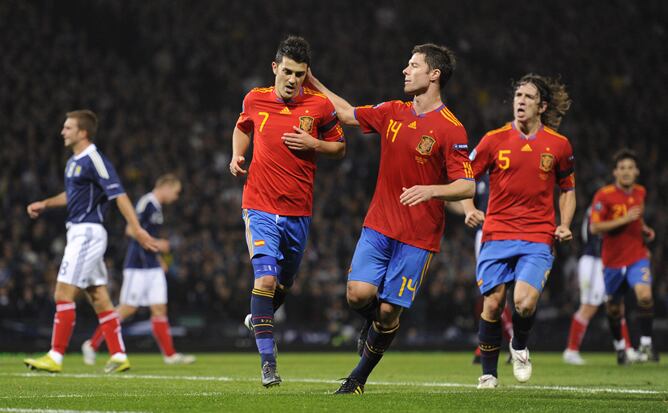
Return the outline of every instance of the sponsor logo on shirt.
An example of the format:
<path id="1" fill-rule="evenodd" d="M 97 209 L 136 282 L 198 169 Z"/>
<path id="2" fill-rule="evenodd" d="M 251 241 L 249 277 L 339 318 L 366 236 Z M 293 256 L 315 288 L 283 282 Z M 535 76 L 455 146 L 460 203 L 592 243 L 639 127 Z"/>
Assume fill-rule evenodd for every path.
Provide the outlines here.
<path id="1" fill-rule="evenodd" d="M 468 145 L 466 144 L 454 144 L 453 147 L 454 150 L 461 151 L 468 151 Z"/>

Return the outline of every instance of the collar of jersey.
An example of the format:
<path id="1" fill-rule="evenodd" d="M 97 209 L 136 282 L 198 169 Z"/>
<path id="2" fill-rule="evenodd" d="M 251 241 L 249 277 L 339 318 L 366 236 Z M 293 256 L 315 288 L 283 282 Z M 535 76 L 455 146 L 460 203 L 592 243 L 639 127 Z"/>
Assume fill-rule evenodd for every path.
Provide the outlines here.
<path id="1" fill-rule="evenodd" d="M 74 160 L 78 160 L 88 155 L 94 151 L 96 151 L 96 146 L 95 144 L 91 144 L 79 154 L 74 156 Z"/>
<path id="2" fill-rule="evenodd" d="M 286 101 L 278 95 L 275 86 L 273 92 L 274 94 L 277 102 L 287 105 L 294 104 L 298 102 L 304 94 L 304 91 L 302 86 L 299 91 L 299 92 L 294 98 L 289 101 Z"/>
<path id="3" fill-rule="evenodd" d="M 437 108 L 431 111 L 420 114 L 418 115 L 415 111 L 414 106 L 411 102 L 411 111 L 413 115 L 419 118 L 423 118 L 425 117 L 431 113 L 437 112 L 441 110 L 446 107 L 445 103 L 443 103 Z"/>
<path id="4" fill-rule="evenodd" d="M 529 141 L 530 140 L 535 140 L 537 136 L 538 133 L 543 130 L 544 126 L 545 125 L 541 125 L 539 129 L 534 134 L 530 135 L 526 135 L 516 128 L 515 121 L 511 122 L 512 129 L 516 131 L 519 135 L 521 139 Z"/>

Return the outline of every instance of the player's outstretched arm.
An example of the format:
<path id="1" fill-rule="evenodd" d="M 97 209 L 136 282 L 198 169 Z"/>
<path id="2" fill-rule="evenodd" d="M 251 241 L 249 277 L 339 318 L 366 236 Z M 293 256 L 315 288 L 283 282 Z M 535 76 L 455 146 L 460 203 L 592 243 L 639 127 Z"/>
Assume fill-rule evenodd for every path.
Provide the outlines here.
<path id="1" fill-rule="evenodd" d="M 121 213 L 127 222 L 126 233 L 132 237 L 145 249 L 155 252 L 159 252 L 159 246 L 155 239 L 144 229 L 140 225 L 131 202 L 127 194 L 122 194 L 116 198 L 116 203 Z"/>
<path id="2" fill-rule="evenodd" d="M 47 208 L 63 207 L 67 205 L 66 193 L 62 191 L 62 193 L 44 200 L 31 203 L 27 207 L 27 212 L 30 218 L 34 219 L 38 218 Z"/>
<path id="3" fill-rule="evenodd" d="M 229 167 L 230 169 L 230 173 L 234 176 L 243 175 L 247 174 L 247 170 L 242 167 L 245 162 L 245 154 L 249 147 L 251 140 L 250 135 L 245 133 L 236 127 L 235 126 L 232 139 L 232 155 Z"/>
<path id="4" fill-rule="evenodd" d="M 559 197 L 560 223 L 555 230 L 554 236 L 559 242 L 572 240 L 573 236 L 570 228 L 576 208 L 576 195 L 574 190 L 561 192 Z"/>
<path id="5" fill-rule="evenodd" d="M 412 206 L 434 199 L 438 199 L 444 201 L 459 201 L 464 199 L 473 198 L 475 191 L 475 181 L 463 179 L 459 179 L 449 184 L 443 185 L 416 185 L 410 188 L 402 188 L 403 192 L 400 197 L 400 201 L 403 205 Z"/>
<path id="6" fill-rule="evenodd" d="M 293 132 L 285 132 L 282 137 L 283 142 L 289 149 L 297 151 L 305 151 L 312 150 L 336 159 L 342 159 L 345 155 L 345 142 L 330 142 L 317 139 L 305 131 L 293 125 Z"/>
<path id="7" fill-rule="evenodd" d="M 359 122 L 356 120 L 354 112 L 354 107 L 347 101 L 334 93 L 322 84 L 312 73 L 311 69 L 309 68 L 306 81 L 310 83 L 315 88 L 327 96 L 334 106 L 337 113 L 337 116 L 342 123 L 346 125 L 359 126 Z"/>

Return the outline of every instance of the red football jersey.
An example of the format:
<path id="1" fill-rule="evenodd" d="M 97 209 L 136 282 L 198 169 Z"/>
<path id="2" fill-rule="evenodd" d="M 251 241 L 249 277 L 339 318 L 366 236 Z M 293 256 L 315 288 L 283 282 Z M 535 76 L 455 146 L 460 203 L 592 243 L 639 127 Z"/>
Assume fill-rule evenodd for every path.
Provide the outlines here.
<path id="1" fill-rule="evenodd" d="M 619 268 L 624 267 L 644 258 L 648 258 L 649 254 L 645 245 L 642 231 L 643 225 L 642 220 L 638 219 L 615 230 L 602 234 L 602 261 L 604 266 L 610 268 Z M 626 215 L 629 209 L 634 206 L 643 206 L 647 192 L 642 185 L 635 185 L 628 193 L 615 185 L 607 185 L 598 190 L 594 197 L 591 218 L 591 223 L 598 223 L 613 220 Z"/>
<path id="2" fill-rule="evenodd" d="M 376 132 L 380 135 L 381 141 L 380 163 L 375 191 L 363 225 L 381 233 L 388 237 L 422 249 L 438 252 L 445 225 L 444 202 L 436 199 L 411 207 L 402 205 L 399 200 L 403 187 L 409 188 L 415 185 L 426 185 L 445 184 L 461 178 L 473 179 L 468 156 L 467 135 L 464 127 L 444 104 L 435 111 L 416 116 L 411 102 L 392 101 L 373 106 L 356 107 L 355 115 L 364 133 Z"/>
<path id="3" fill-rule="evenodd" d="M 236 125 L 243 132 L 248 134 L 253 133 L 253 155 L 243 193 L 242 208 L 254 209 L 285 216 L 310 216 L 312 212 L 313 185 L 316 167 L 315 160 L 317 154 L 313 151 L 292 151 L 282 142 L 282 137 L 285 132 L 294 132 L 293 126 L 299 127 L 315 137 L 328 141 L 343 141 L 343 132 L 339 124 L 333 105 L 323 94 L 304 87 L 299 95 L 287 103 L 276 95 L 273 87 L 252 89 L 244 98 L 242 111 Z"/>
<path id="4" fill-rule="evenodd" d="M 481 140 L 471 155 L 473 172 L 477 178 L 488 170 L 490 183 L 489 201 L 483 228 L 483 241 L 494 240 L 522 240 L 552 244 L 555 230 L 554 187 L 557 183 L 562 191 L 573 190 L 575 186 L 574 169 L 574 159 L 571 146 L 567 138 L 546 127 L 542 127 L 535 135 L 527 137 L 515 128 L 514 123 L 508 123 L 502 128 L 488 132 Z"/>

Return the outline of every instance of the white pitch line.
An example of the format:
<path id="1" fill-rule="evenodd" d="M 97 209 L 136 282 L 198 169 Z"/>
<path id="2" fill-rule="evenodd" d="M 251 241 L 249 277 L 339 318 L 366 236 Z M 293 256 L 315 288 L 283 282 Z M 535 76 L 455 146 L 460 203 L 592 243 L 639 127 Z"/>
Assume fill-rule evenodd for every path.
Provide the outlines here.
<path id="1" fill-rule="evenodd" d="M 228 382 L 256 382 L 258 378 L 236 378 L 224 376 L 187 376 L 165 375 L 144 375 L 124 374 L 120 375 L 96 374 L 76 374 L 62 373 L 47 375 L 40 373 L 0 373 L 0 376 L 55 378 L 59 377 L 66 378 L 98 378 L 135 380 L 168 380 Z M 655 395 L 668 393 L 664 391 L 621 388 L 559 386 L 534 385 L 509 385 L 500 387 L 500 390 L 506 389 L 521 390 L 547 390 L 564 392 L 585 393 L 642 394 Z M 402 386 L 448 388 L 475 388 L 476 384 L 443 382 L 404 382 L 368 381 L 367 385 L 390 386 Z M 288 378 L 285 382 L 304 383 L 335 384 L 339 384 L 341 380 L 335 380 L 304 378 Z"/>

